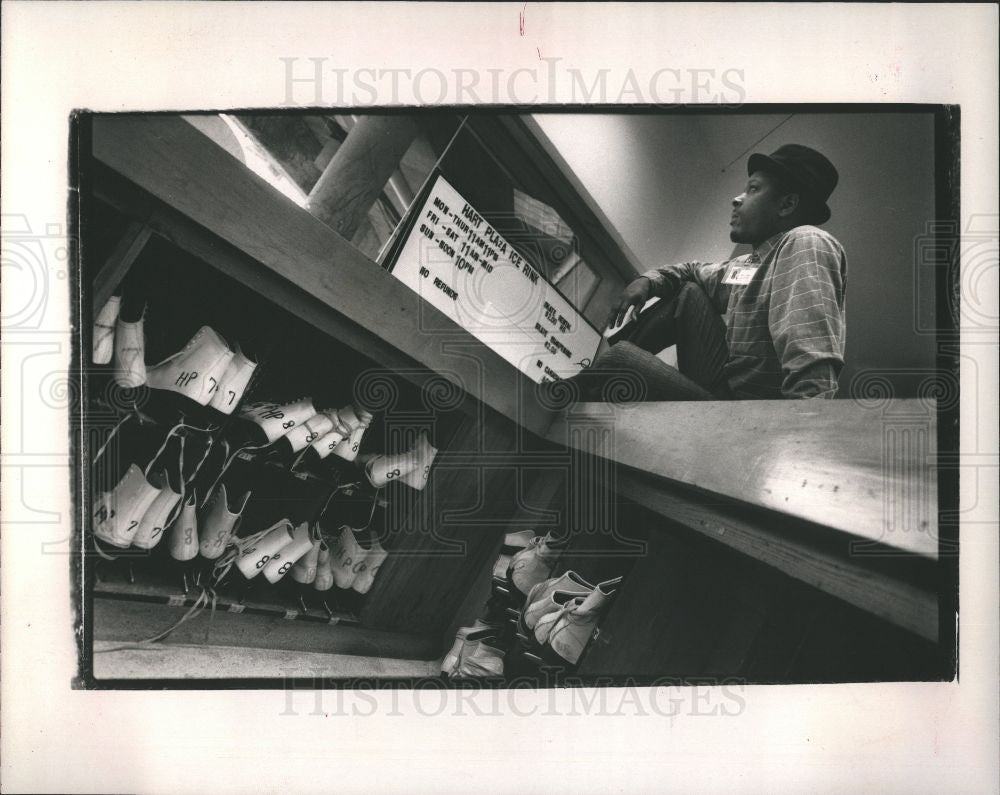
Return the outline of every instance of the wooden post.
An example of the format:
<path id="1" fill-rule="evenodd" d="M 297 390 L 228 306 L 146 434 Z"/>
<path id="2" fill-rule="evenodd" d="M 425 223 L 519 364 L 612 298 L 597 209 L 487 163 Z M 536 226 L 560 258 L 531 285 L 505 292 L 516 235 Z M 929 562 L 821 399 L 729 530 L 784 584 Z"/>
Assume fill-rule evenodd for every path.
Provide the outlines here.
<path id="1" fill-rule="evenodd" d="M 308 210 L 346 239 L 351 239 L 417 135 L 418 127 L 414 118 L 401 116 L 365 116 L 360 118 L 336 153 L 311 191 L 306 205 Z"/>
<path id="2" fill-rule="evenodd" d="M 95 319 L 118 285 L 127 273 L 142 251 L 151 236 L 152 230 L 144 223 L 132 221 L 95 278 L 93 305 L 93 315 Z"/>

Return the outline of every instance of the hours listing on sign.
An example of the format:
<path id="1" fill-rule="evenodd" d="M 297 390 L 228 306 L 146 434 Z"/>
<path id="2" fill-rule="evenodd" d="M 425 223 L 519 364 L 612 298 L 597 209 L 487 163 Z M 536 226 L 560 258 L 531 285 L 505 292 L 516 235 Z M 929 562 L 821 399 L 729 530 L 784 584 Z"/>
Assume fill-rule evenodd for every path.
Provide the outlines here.
<path id="1" fill-rule="evenodd" d="M 535 381 L 554 380 L 577 372 L 596 349 L 600 337 L 530 262 L 467 201 L 439 175 L 420 208 L 410 234 L 392 268 L 392 273 Z"/>
<path id="2" fill-rule="evenodd" d="M 491 274 L 502 256 L 508 258 L 533 285 L 538 284 L 539 274 L 466 202 L 460 211 L 456 213 L 441 197 L 434 197 L 432 206 L 427 209 L 420 225 L 420 232 L 450 258 L 459 272 L 466 271 L 471 274 L 478 267 Z M 572 358 L 572 351 L 540 321 L 534 324 L 534 329 L 544 340 L 544 348 L 550 353 Z M 571 321 L 566 318 L 548 301 L 543 301 L 544 321 L 565 335 L 571 331 Z M 433 285 L 456 301 L 459 294 L 438 277 L 433 277 Z M 430 271 L 422 266 L 421 276 L 430 277 Z M 552 371 L 546 368 L 548 376 Z"/>
<path id="3" fill-rule="evenodd" d="M 533 284 L 539 284 L 539 274 L 519 253 L 511 248 L 503 237 L 495 230 L 467 203 L 463 203 L 462 209 L 456 212 L 440 197 L 434 196 L 432 206 L 427 208 L 419 226 L 420 233 L 439 247 L 454 263 L 458 270 L 474 273 L 477 267 L 490 274 L 503 257 L 508 260 Z"/>

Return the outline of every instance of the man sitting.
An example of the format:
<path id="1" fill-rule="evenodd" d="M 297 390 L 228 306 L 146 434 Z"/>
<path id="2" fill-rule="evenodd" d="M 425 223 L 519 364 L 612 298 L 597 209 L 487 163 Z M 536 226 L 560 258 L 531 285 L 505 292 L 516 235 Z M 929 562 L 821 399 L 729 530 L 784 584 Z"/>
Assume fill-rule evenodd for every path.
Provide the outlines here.
<path id="1" fill-rule="evenodd" d="M 770 155 L 754 154 L 748 159 L 748 179 L 744 192 L 732 200 L 730 239 L 754 247 L 750 255 L 717 264 L 687 263 L 650 270 L 628 285 L 609 313 L 608 327 L 620 326 L 631 308 L 637 314 L 652 295 L 661 299 L 630 328 L 626 328 L 588 371 L 575 378 L 584 400 L 610 399 L 605 388 L 613 371 L 635 373 L 642 381 L 643 400 L 762 399 L 835 397 L 844 360 L 846 257 L 840 242 L 819 227 L 831 214 L 826 202 L 838 182 L 837 170 L 822 154 L 805 146 L 789 143 Z M 677 344 L 678 369 L 672 368 L 653 354 Z"/>

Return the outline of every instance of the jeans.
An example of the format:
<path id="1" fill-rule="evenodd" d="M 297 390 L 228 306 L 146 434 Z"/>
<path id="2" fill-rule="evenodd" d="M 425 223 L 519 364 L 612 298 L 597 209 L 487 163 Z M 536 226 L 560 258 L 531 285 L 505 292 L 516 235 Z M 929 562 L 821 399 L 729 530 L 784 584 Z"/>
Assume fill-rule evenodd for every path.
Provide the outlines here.
<path id="1" fill-rule="evenodd" d="M 659 302 L 641 315 L 634 325 L 619 335 L 619 340 L 597 358 L 593 366 L 572 380 L 578 382 L 581 400 L 616 402 L 692 400 L 723 400 L 732 398 L 724 372 L 724 366 L 728 358 L 725 323 L 701 287 L 689 282 L 672 300 Z M 671 345 L 677 345 L 678 368 L 672 367 L 654 355 Z"/>

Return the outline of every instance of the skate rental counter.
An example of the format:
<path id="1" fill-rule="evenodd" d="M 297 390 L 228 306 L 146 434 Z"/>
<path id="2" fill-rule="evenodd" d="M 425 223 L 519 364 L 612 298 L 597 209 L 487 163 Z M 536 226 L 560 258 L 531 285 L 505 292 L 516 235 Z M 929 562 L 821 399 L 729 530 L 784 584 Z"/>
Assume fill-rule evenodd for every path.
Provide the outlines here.
<path id="1" fill-rule="evenodd" d="M 84 413 L 77 418 L 84 483 L 80 493 L 85 611 L 83 673 L 111 684 L 128 679 L 277 680 L 290 659 L 330 659 L 320 678 L 450 676 L 500 682 L 553 670 L 559 675 L 787 682 L 934 678 L 950 664 L 952 562 L 938 525 L 938 406 L 932 398 L 783 402 L 560 404 L 537 399 L 537 383 L 484 335 L 456 321 L 448 288 L 417 269 L 407 277 L 432 284 L 430 301 L 384 265 L 386 255 L 403 263 L 406 244 L 422 235 L 418 217 L 390 218 L 404 234 L 379 236 L 364 226 L 423 123 L 401 114 L 356 118 L 322 168 L 287 156 L 276 176 L 295 184 L 299 165 L 319 170 L 305 201 L 275 189 L 206 131 L 207 120 L 165 115 L 94 115 L 80 121 Z M 574 180 L 524 119 L 483 113 L 441 133 L 448 146 L 466 134 L 537 195 L 558 196 L 590 274 L 567 301 L 595 329 L 612 298 L 639 270 Z M 129 464 L 151 476 L 164 460 L 179 460 L 180 495 L 156 529 L 168 542 L 137 550 L 98 527 Z M 174 354 L 199 350 L 204 327 L 254 365 L 228 410 L 194 399 Z M 147 383 L 123 385 L 117 351 L 107 367 L 90 364 L 90 318 L 100 321 L 110 301 L 128 305 L 144 325 Z M 185 519 L 205 533 L 214 510 L 240 517 L 215 557 L 177 555 Z M 189 671 L 163 659 L 201 645 L 220 663 Z M 148 671 L 117 664 L 124 647 L 161 650 Z M 454 213 L 428 181 L 403 203 Z M 269 538 L 303 550 L 284 567 L 259 556 Z M 538 371 L 575 358 L 552 341 Z M 555 328 L 571 312 L 553 309 L 567 287 L 545 304 Z M 325 438 L 334 454 L 309 453 Z"/>

